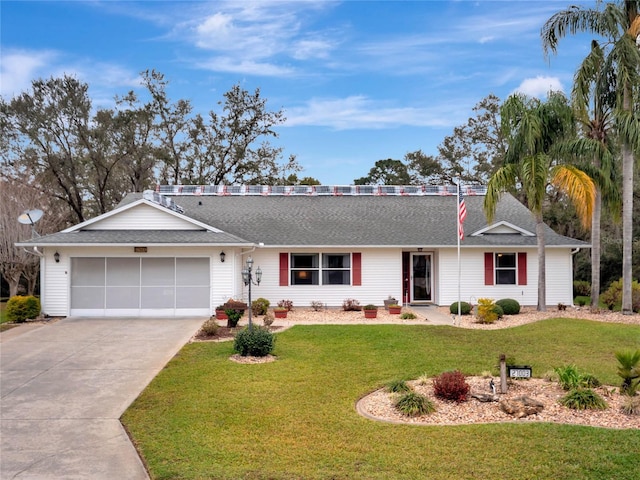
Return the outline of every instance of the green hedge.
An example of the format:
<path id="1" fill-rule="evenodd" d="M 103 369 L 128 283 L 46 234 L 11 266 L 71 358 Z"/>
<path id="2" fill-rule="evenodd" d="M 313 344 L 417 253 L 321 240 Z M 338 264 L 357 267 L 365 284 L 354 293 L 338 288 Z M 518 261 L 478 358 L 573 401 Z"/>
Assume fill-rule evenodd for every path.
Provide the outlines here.
<path id="1" fill-rule="evenodd" d="M 31 296 L 14 296 L 9 299 L 6 308 L 6 314 L 8 322 L 21 323 L 29 319 L 35 319 L 40 315 L 41 307 L 40 301 L 37 297 Z"/>

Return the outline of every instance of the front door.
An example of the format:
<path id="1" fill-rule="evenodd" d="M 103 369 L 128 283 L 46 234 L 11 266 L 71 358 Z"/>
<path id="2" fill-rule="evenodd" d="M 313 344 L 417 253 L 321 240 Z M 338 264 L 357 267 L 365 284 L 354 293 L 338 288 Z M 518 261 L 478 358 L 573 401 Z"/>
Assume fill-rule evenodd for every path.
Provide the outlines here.
<path id="1" fill-rule="evenodd" d="M 433 301 L 433 286 L 432 263 L 432 255 L 428 253 L 411 253 L 410 276 L 410 300 L 412 303 L 427 302 Z"/>

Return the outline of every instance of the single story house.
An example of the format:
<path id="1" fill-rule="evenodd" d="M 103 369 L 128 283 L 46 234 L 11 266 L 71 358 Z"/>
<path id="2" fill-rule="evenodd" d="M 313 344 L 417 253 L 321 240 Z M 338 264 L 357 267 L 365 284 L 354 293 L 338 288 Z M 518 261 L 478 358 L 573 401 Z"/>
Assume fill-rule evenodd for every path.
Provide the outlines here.
<path id="1" fill-rule="evenodd" d="M 212 315 L 216 307 L 231 298 L 247 300 L 247 290 L 241 275 L 249 255 L 262 272 L 261 283 L 252 287 L 252 298 L 264 297 L 274 304 L 286 298 L 299 307 L 308 307 L 312 301 L 320 301 L 329 306 L 340 306 L 347 297 L 380 306 L 389 295 L 406 303 L 448 305 L 460 298 L 473 303 L 479 298 L 514 298 L 524 305 L 536 305 L 538 266 L 534 216 L 511 195 L 504 195 L 497 208 L 495 220 L 489 225 L 483 212 L 484 187 L 463 187 L 467 215 L 464 224 L 465 236 L 458 251 L 456 186 L 393 186 L 162 186 L 153 191 L 129 194 L 114 210 L 57 233 L 21 242 L 18 246 L 36 249 L 41 255 L 41 300 L 44 313 L 53 316 L 157 316 Z M 548 227 L 546 233 L 547 304 L 572 304 L 573 253 L 589 244 L 557 234 Z"/>

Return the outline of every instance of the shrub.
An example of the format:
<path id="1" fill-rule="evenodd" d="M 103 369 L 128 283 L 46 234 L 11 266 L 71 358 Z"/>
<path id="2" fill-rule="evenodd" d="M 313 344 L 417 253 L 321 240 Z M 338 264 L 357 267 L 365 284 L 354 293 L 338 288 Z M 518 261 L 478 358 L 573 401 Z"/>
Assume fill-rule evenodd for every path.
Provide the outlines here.
<path id="1" fill-rule="evenodd" d="M 499 319 L 503 318 L 504 314 L 504 311 L 500 305 L 496 304 L 495 304 L 493 308 L 494 313 L 496 314 L 498 319 Z"/>
<path id="2" fill-rule="evenodd" d="M 612 282 L 608 289 L 600 296 L 600 301 L 606 305 L 610 310 L 619 309 L 622 302 L 622 278 L 617 281 Z M 640 284 L 635 279 L 632 283 L 632 310 L 637 313 L 640 312 Z"/>
<path id="3" fill-rule="evenodd" d="M 267 328 L 269 328 L 273 323 L 275 319 L 273 314 L 269 312 L 268 312 L 264 315 L 263 320 L 263 325 Z"/>
<path id="4" fill-rule="evenodd" d="M 625 414 L 630 415 L 640 415 L 640 397 L 636 396 L 632 397 L 626 396 L 621 407 L 621 411 Z"/>
<path id="5" fill-rule="evenodd" d="M 496 304 L 492 299 L 486 298 L 479 298 L 478 301 L 478 309 L 477 316 L 480 323 L 485 323 L 487 324 L 495 322 L 499 317 L 498 313 L 497 313 L 495 308 Z"/>
<path id="6" fill-rule="evenodd" d="M 364 306 L 363 305 L 362 310 L 377 310 L 377 306 L 372 304 L 368 304 Z"/>
<path id="7" fill-rule="evenodd" d="M 248 356 L 263 357 L 269 354 L 273 351 L 275 344 L 275 336 L 264 327 L 254 326 L 252 329 L 245 328 L 236 334 L 234 341 L 234 351 L 243 356 Z"/>
<path id="8" fill-rule="evenodd" d="M 277 305 L 278 305 L 278 307 L 286 309 L 288 311 L 293 311 L 293 302 L 290 300 L 283 299 L 285 300 L 280 300 Z"/>
<path id="9" fill-rule="evenodd" d="M 359 301 L 355 299 L 348 298 L 343 301 L 342 307 L 344 311 L 360 311 L 361 307 Z"/>
<path id="10" fill-rule="evenodd" d="M 466 401 L 470 388 L 469 384 L 466 381 L 464 376 L 461 372 L 456 370 L 456 371 L 445 372 L 435 377 L 433 383 L 435 395 L 440 398 L 447 400 L 458 402 Z"/>
<path id="11" fill-rule="evenodd" d="M 560 386 L 565 390 L 572 390 L 584 388 L 588 388 L 600 386 L 600 381 L 594 376 L 590 374 L 584 374 L 580 373 L 575 365 L 569 365 L 555 368 L 554 370 L 557 375 Z"/>
<path id="12" fill-rule="evenodd" d="M 253 315 L 257 316 L 266 314 L 270 305 L 270 301 L 262 297 L 255 300 L 251 302 L 251 307 Z"/>
<path id="13" fill-rule="evenodd" d="M 243 311 L 241 310 L 234 309 L 230 308 L 226 308 L 224 313 L 228 316 L 227 325 L 230 328 L 235 328 L 242 317 L 243 315 Z"/>
<path id="14" fill-rule="evenodd" d="M 587 281 L 583 281 L 577 280 L 573 282 L 573 297 L 582 296 L 591 296 L 591 284 Z"/>
<path id="15" fill-rule="evenodd" d="M 405 312 L 400 315 L 400 319 L 416 319 L 417 317 L 414 313 L 410 312 Z"/>
<path id="16" fill-rule="evenodd" d="M 403 415 L 410 416 L 418 416 L 431 413 L 435 411 L 435 406 L 428 398 L 423 395 L 413 392 L 409 392 L 401 396 L 395 404 L 396 409 L 400 411 Z"/>
<path id="17" fill-rule="evenodd" d="M 504 299 L 501 299 L 495 302 L 495 303 L 501 307 L 505 315 L 515 315 L 520 313 L 521 306 L 517 300 L 508 298 Z"/>
<path id="18" fill-rule="evenodd" d="M 219 325 L 215 319 L 216 318 L 212 318 L 205 321 L 202 326 L 201 329 L 202 334 L 206 335 L 207 336 L 214 336 L 218 333 Z"/>
<path id="19" fill-rule="evenodd" d="M 631 396 L 634 396 L 640 384 L 640 350 L 633 351 L 627 350 L 629 351 L 618 351 L 614 353 L 619 363 L 617 375 L 623 379 L 620 389 L 621 393 Z"/>
<path id="20" fill-rule="evenodd" d="M 466 315 L 470 314 L 471 310 L 471 305 L 467 302 L 462 301 L 461 303 L 460 301 L 460 307 L 461 313 L 462 315 Z M 450 305 L 450 313 L 454 314 L 458 314 L 458 302 L 455 302 Z"/>
<path id="21" fill-rule="evenodd" d="M 595 409 L 602 410 L 607 408 L 607 404 L 604 399 L 591 389 L 583 388 L 569 390 L 569 393 L 560 399 L 560 403 L 565 406 L 572 409 L 577 410 Z"/>
<path id="22" fill-rule="evenodd" d="M 387 391 L 393 393 L 397 393 L 410 392 L 411 390 L 407 384 L 405 380 L 397 379 L 387 383 L 385 387 Z"/>
<path id="23" fill-rule="evenodd" d="M 18 296 L 18 295 L 10 298 L 6 305 L 6 317 L 8 322 L 22 323 L 29 319 L 34 319 L 39 316 L 41 309 L 40 301 L 37 297 L 31 296 Z"/>
<path id="24" fill-rule="evenodd" d="M 324 305 L 322 301 L 311 301 L 311 306 L 314 311 L 321 311 L 324 307 Z"/>

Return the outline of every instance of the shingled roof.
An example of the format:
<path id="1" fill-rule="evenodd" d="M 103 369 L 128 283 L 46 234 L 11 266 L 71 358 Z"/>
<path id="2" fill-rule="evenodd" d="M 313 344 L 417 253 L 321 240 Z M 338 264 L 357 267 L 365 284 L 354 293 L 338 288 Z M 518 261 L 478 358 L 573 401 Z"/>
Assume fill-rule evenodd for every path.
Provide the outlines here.
<path id="1" fill-rule="evenodd" d="M 264 243 L 266 247 L 273 246 L 292 247 L 371 246 L 406 247 L 423 246 L 444 247 L 457 245 L 456 195 L 175 195 L 163 195 L 170 198 L 183 210 L 182 215 L 222 231 L 222 233 L 203 231 L 123 231 L 89 230 L 54 234 L 23 244 L 74 244 L 199 244 L 236 245 Z M 483 210 L 484 195 L 468 195 L 465 199 L 468 214 L 464 226 L 466 237 L 462 243 L 462 247 L 536 246 L 537 237 L 511 233 L 472 235 L 488 226 Z M 505 194 L 499 203 L 493 224 L 503 221 L 535 235 L 535 221 L 531 213 L 511 195 Z M 548 247 L 580 247 L 589 246 L 585 242 L 559 235 L 547 227 L 545 231 L 545 242 Z M 119 204 L 119 208 L 143 199 L 142 193 L 131 193 Z"/>

